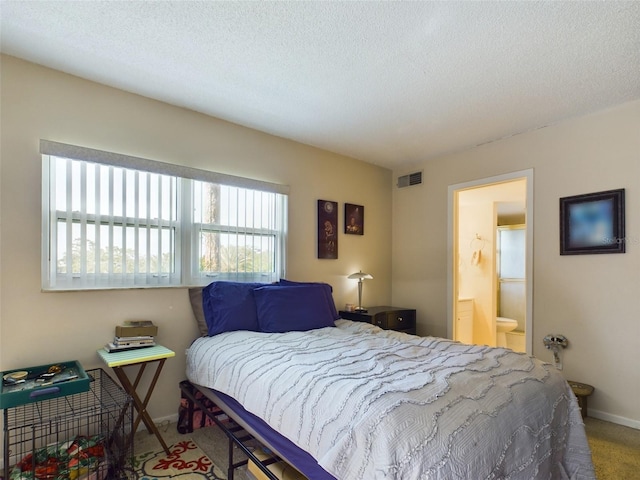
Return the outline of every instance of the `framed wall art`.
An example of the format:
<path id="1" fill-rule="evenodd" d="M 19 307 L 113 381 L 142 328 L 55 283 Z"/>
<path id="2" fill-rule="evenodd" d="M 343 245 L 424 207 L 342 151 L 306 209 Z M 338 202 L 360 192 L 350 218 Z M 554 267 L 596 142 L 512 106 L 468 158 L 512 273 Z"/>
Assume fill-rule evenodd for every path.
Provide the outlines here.
<path id="1" fill-rule="evenodd" d="M 560 255 L 615 253 L 625 253 L 625 224 L 624 189 L 606 191 L 560 198 Z"/>
<path id="2" fill-rule="evenodd" d="M 320 259 L 338 259 L 338 206 L 337 202 L 322 200 L 318 200 L 317 205 L 318 234 L 317 243 L 317 257 Z"/>
<path id="3" fill-rule="evenodd" d="M 364 234 L 364 206 L 346 203 L 345 202 L 344 231 L 345 234 L 362 235 Z"/>

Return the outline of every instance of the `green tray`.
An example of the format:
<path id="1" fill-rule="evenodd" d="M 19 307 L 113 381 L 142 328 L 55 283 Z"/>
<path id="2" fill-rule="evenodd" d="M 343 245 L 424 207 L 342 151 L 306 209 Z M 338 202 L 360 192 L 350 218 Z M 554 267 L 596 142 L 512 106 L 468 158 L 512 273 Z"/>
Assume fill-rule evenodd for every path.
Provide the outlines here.
<path id="1" fill-rule="evenodd" d="M 68 361 L 25 368 L 8 370 L 0 373 L 3 380 L 5 375 L 20 371 L 27 371 L 28 375 L 24 382 L 13 385 L 6 385 L 4 381 L 0 384 L 0 409 L 5 409 L 59 397 L 88 391 L 90 387 L 90 378 L 78 361 Z M 59 365 L 64 367 L 62 371 L 54 376 L 40 381 L 36 380 L 39 373 L 45 373 L 53 365 Z"/>

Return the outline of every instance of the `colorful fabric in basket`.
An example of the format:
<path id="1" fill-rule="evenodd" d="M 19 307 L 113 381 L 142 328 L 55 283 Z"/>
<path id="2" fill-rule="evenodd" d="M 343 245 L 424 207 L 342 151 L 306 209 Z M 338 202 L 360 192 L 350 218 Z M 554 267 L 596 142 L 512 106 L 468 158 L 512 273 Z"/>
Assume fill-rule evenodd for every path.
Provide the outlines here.
<path id="1" fill-rule="evenodd" d="M 79 436 L 70 441 L 53 444 L 38 449 L 22 458 L 13 468 L 8 480 L 102 480 L 106 477 L 107 465 L 104 444 L 104 439 L 102 435 L 96 435 L 91 437 Z"/>

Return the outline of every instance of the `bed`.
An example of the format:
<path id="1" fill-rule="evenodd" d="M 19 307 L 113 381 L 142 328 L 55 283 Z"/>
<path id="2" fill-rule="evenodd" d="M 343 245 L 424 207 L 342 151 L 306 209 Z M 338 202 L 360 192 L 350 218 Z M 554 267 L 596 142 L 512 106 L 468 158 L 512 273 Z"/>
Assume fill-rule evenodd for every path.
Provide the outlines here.
<path id="1" fill-rule="evenodd" d="M 216 282 L 202 290 L 202 303 L 208 335 L 196 339 L 187 351 L 187 378 L 234 418 L 238 418 L 271 448 L 310 479 L 534 479 L 595 479 L 591 457 L 578 404 L 568 384 L 552 365 L 506 349 L 472 346 L 433 337 L 421 337 L 381 329 L 369 324 L 338 319 L 329 285 L 289 283 L 270 285 Z"/>

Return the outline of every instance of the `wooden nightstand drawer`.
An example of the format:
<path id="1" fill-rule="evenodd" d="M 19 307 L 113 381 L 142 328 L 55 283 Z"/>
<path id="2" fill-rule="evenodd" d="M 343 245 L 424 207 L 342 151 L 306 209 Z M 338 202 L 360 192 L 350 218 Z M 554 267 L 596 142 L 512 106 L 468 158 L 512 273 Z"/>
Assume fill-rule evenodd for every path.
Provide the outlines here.
<path id="1" fill-rule="evenodd" d="M 373 317 L 372 323 L 377 326 L 384 329 L 387 329 L 388 321 L 387 316 L 387 312 L 382 312 L 375 314 Z"/>
<path id="2" fill-rule="evenodd" d="M 383 329 L 390 329 L 412 334 L 416 334 L 416 310 L 387 306 L 376 306 L 374 307 L 369 307 L 366 312 L 355 312 L 339 311 L 341 318 L 356 321 L 361 321 L 368 322 Z"/>
<path id="3" fill-rule="evenodd" d="M 348 320 L 364 322 L 371 323 L 371 316 L 367 313 L 363 313 L 352 311 L 344 311 L 340 310 L 339 313 L 341 318 Z"/>
<path id="4" fill-rule="evenodd" d="M 388 312 L 386 320 L 387 324 L 386 328 L 390 329 L 399 330 L 415 329 L 416 325 L 416 320 L 415 311 L 409 310 L 397 310 L 399 311 Z"/>

